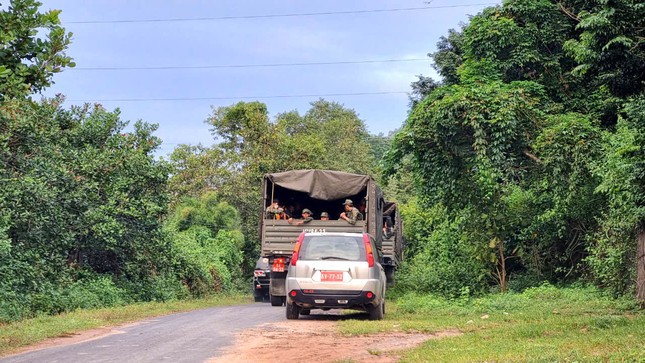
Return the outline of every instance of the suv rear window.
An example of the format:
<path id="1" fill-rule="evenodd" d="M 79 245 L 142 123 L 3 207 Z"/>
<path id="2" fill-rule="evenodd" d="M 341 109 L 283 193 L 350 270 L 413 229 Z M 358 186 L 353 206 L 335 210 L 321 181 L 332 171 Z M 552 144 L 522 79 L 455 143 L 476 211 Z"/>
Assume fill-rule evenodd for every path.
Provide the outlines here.
<path id="1" fill-rule="evenodd" d="M 365 244 L 362 236 L 305 236 L 300 251 L 299 258 L 305 260 L 332 260 L 337 259 L 355 261 L 366 261 Z"/>

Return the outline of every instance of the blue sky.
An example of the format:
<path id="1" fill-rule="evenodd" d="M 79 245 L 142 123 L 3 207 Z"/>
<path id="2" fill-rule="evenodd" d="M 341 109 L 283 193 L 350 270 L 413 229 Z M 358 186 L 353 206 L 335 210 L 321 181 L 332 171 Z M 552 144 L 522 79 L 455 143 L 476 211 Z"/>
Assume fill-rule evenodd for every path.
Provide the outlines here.
<path id="1" fill-rule="evenodd" d="M 55 84 L 43 94 L 49 96 L 60 93 L 67 97 L 67 105 L 98 101 L 110 110 L 120 108 L 123 120 L 142 120 L 160 125 L 156 134 L 164 141 L 159 155 L 167 155 L 179 144 L 212 144 L 214 140 L 204 122 L 213 107 L 224 106 L 255 97 L 266 104 L 271 115 L 297 109 L 302 115 L 318 97 L 295 97 L 261 98 L 265 96 L 320 95 L 344 93 L 407 92 L 418 74 L 435 75 L 426 54 L 434 51 L 436 42 L 451 28 L 456 28 L 486 6 L 500 1 L 471 0 L 329 1 L 277 1 L 273 0 L 223 1 L 42 0 L 42 9 L 60 9 L 63 26 L 75 34 L 68 54 L 74 58 L 78 69 L 68 69 L 54 77 Z M 387 133 L 401 126 L 407 115 L 408 99 L 405 93 L 372 95 L 330 96 L 324 98 L 354 109 L 372 134 Z M 335 62 L 423 58 L 428 60 L 402 62 L 265 67 L 135 70 L 90 70 L 81 68 L 168 67 Z M 253 17 L 249 16 L 415 8 L 429 7 L 419 10 L 278 17 Z M 133 22 L 113 21 L 212 18 L 235 17 L 227 19 Z M 187 98 L 213 98 L 200 100 L 176 100 Z M 111 21 L 105 24 L 91 21 Z"/>

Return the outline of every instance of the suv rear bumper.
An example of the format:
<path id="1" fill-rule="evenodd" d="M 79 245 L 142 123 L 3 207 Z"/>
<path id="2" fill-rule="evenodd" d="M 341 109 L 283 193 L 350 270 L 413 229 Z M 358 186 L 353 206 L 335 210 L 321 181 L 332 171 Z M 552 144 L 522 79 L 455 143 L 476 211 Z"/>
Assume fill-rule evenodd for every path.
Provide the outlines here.
<path id="1" fill-rule="evenodd" d="M 318 290 L 306 293 L 302 290 L 290 290 L 287 297 L 289 302 L 303 308 L 363 308 L 368 305 L 374 305 L 378 303 L 376 295 L 371 291 L 372 297 L 368 298 L 368 291 Z"/>
<path id="2" fill-rule="evenodd" d="M 254 289 L 257 290 L 268 290 L 270 282 L 270 278 L 268 272 L 265 276 L 255 277 L 253 277 L 253 281 Z"/>

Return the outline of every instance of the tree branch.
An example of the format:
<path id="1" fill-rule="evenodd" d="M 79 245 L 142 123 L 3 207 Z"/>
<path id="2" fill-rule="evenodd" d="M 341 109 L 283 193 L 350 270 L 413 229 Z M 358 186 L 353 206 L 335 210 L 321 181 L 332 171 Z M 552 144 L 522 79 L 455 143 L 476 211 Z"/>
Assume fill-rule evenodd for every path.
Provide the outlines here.
<path id="1" fill-rule="evenodd" d="M 565 6 L 561 4 L 563 3 L 558 3 L 558 5 L 561 11 L 565 13 L 566 15 L 572 19 L 577 20 L 575 21 L 580 22 L 580 18 L 572 12 L 564 7 Z"/>
<path id="2" fill-rule="evenodd" d="M 541 163 L 541 161 L 538 157 L 527 150 L 525 150 L 527 149 L 523 150 L 523 153 L 532 160 L 539 164 Z"/>

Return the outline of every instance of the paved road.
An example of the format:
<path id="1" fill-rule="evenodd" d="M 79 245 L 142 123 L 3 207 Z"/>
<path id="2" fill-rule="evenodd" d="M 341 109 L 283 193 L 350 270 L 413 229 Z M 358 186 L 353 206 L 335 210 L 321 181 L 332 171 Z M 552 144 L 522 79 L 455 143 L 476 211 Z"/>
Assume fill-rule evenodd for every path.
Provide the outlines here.
<path id="1" fill-rule="evenodd" d="M 166 316 L 144 321 L 138 324 L 118 329 L 123 333 L 113 334 L 97 339 L 70 345 L 49 348 L 0 359 L 0 363 L 37 362 L 120 362 L 203 362 L 212 357 L 220 356 L 225 348 L 234 343 L 234 332 L 266 323 L 286 320 L 284 307 L 272 307 L 267 304 L 257 303 L 255 304 L 212 308 Z"/>

